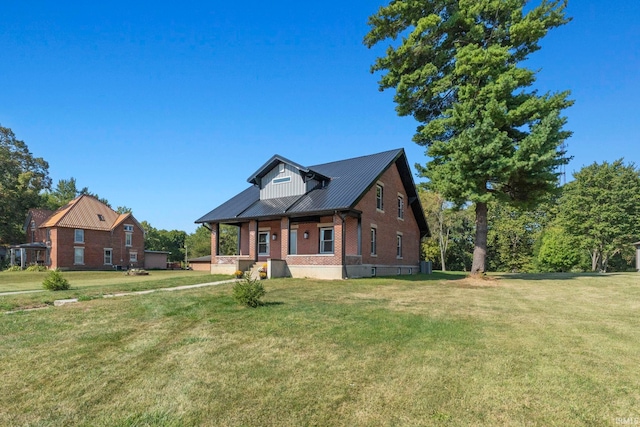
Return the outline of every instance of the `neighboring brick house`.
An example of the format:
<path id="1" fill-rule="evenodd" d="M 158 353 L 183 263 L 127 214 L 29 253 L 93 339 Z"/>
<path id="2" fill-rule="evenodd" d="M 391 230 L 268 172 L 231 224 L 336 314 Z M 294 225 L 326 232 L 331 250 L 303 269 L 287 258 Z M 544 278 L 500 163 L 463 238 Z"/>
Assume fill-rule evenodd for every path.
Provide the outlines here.
<path id="1" fill-rule="evenodd" d="M 419 271 L 421 238 L 430 234 L 404 150 L 398 149 L 376 154 L 308 167 L 304 167 L 276 154 L 254 173 L 247 181 L 253 185 L 197 220 L 212 230 L 211 273 L 231 274 L 238 269 L 244 271 L 267 263 L 269 276 L 315 277 L 332 279 L 384 275 L 413 274 Z M 219 253 L 219 224 L 237 225 L 239 240 L 238 256 L 226 256 Z"/>
<path id="2" fill-rule="evenodd" d="M 52 268 L 76 270 L 98 270 L 120 268 L 135 268 L 144 266 L 145 257 L 143 228 L 130 213 L 120 214 L 90 195 L 81 195 L 54 212 L 48 211 L 48 216 L 43 218 L 47 211 L 41 210 L 30 210 L 25 224 L 29 243 L 12 247 L 13 251 L 20 249 L 24 255 L 21 264 L 37 262 Z"/>

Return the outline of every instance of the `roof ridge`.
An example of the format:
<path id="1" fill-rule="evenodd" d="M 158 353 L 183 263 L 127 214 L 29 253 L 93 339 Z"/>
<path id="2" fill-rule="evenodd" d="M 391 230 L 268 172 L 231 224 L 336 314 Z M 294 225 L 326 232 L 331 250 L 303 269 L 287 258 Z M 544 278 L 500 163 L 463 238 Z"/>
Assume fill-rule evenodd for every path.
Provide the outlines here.
<path id="1" fill-rule="evenodd" d="M 388 150 L 376 153 L 365 155 L 339 160 L 328 162 L 317 164 L 318 165 L 309 166 L 310 169 L 315 167 L 319 167 L 349 161 L 361 159 L 369 157 L 377 156 L 387 154 L 393 152 L 399 152 L 404 150 L 404 148 L 398 148 L 396 149 Z"/>

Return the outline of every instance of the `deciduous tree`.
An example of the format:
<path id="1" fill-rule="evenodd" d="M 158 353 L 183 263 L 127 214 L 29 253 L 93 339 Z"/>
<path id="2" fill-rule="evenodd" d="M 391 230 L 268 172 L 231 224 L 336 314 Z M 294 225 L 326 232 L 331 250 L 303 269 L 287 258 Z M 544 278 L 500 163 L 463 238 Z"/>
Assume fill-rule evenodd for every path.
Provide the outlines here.
<path id="1" fill-rule="evenodd" d="M 380 90 L 395 88 L 396 111 L 402 116 L 412 115 L 420 123 L 413 141 L 427 147 L 427 155 L 433 159 L 420 169 L 421 174 L 429 179 L 431 188 L 459 205 L 472 201 L 476 209 L 476 231 L 472 273 L 484 272 L 487 243 L 487 204 L 493 200 L 518 204 L 532 204 L 556 187 L 558 167 L 568 162 L 562 143 L 571 134 L 563 129 L 565 121 L 560 112 L 571 104 L 567 92 L 539 94 L 531 88 L 535 80 L 535 72 L 519 65 L 539 48 L 539 40 L 551 29 L 567 22 L 565 15 L 566 0 L 542 0 L 541 4 L 524 12 L 525 0 L 394 0 L 369 18 L 370 31 L 363 40 L 369 48 L 387 39 L 395 40 L 372 67 L 372 72 L 385 72 L 379 82 Z"/>
<path id="2" fill-rule="evenodd" d="M 166 251 L 170 252 L 169 261 L 179 262 L 184 261 L 185 255 L 185 242 L 187 235 L 186 231 L 157 229 L 152 226 L 146 221 L 142 221 L 141 225 L 145 231 L 145 250 Z"/>
<path id="3" fill-rule="evenodd" d="M 108 206 L 111 206 L 107 199 L 101 198 L 96 194 L 89 191 L 88 187 L 84 187 L 78 191 L 76 180 L 73 176 L 72 178 L 59 180 L 55 188 L 50 191 L 45 191 L 44 196 L 44 206 L 51 210 L 55 210 L 65 205 L 77 197 L 82 194 L 93 196 L 101 202 Z"/>
<path id="4" fill-rule="evenodd" d="M 36 157 L 30 152 L 26 143 L 17 139 L 15 135 L 11 129 L 0 126 L 0 244 L 21 243 L 24 238 L 22 227 L 29 209 L 42 205 L 41 191 L 50 187 L 51 182 L 48 173 L 48 163 L 42 158 Z"/>
<path id="5" fill-rule="evenodd" d="M 631 248 L 630 244 L 640 238 L 640 173 L 634 164 L 625 165 L 621 159 L 610 163 L 594 164 L 585 167 L 573 175 L 574 180 L 566 184 L 560 202 L 558 219 L 566 232 L 578 238 L 581 248 L 588 252 L 591 258 L 591 270 L 606 271 L 611 257 Z"/>

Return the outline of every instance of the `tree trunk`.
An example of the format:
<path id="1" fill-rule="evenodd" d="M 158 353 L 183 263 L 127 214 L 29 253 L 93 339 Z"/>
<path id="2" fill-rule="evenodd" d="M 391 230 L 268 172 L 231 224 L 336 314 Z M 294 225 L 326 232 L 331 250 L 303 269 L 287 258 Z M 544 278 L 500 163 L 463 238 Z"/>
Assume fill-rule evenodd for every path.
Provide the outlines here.
<path id="1" fill-rule="evenodd" d="M 445 259 L 448 243 L 449 229 L 447 229 L 447 232 L 445 236 L 443 236 L 442 226 L 440 232 L 440 238 L 439 245 L 441 261 L 441 269 L 444 273 L 445 270 L 446 272 Z"/>
<path id="2" fill-rule="evenodd" d="M 471 270 L 471 274 L 483 274 L 485 271 L 485 266 L 487 247 L 487 242 L 488 224 L 487 220 L 488 214 L 487 204 L 479 202 L 476 205 L 476 222 L 475 245 L 473 255 L 473 261 Z"/>
<path id="3" fill-rule="evenodd" d="M 597 249 L 594 249 L 591 253 L 592 267 L 592 271 L 597 271 L 600 260 L 599 253 Z"/>

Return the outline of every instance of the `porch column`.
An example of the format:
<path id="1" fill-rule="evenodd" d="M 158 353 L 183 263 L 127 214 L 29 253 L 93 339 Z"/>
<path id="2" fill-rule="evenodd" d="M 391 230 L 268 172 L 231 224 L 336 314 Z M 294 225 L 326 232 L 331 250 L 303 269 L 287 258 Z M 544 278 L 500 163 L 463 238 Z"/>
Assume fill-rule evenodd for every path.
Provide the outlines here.
<path id="1" fill-rule="evenodd" d="M 346 239 L 345 228 L 346 215 L 336 212 L 333 219 L 334 227 L 334 263 L 342 266 L 342 279 L 347 279 L 346 260 Z"/>
<path id="2" fill-rule="evenodd" d="M 280 258 L 284 260 L 289 253 L 289 218 L 285 217 L 281 218 L 280 233 L 281 238 L 280 241 L 280 254 L 281 252 Z"/>
<path id="3" fill-rule="evenodd" d="M 361 216 L 358 216 L 357 221 L 357 255 L 362 255 L 362 220 Z"/>
<path id="4" fill-rule="evenodd" d="M 23 269 L 25 269 L 26 265 L 26 249 L 22 248 L 20 249 L 21 267 Z"/>
<path id="5" fill-rule="evenodd" d="M 251 220 L 249 223 L 249 258 L 257 262 L 258 258 L 258 243 L 257 239 L 258 221 L 256 220 Z"/>
<path id="6" fill-rule="evenodd" d="M 218 256 L 219 254 L 219 223 L 210 223 L 211 231 L 211 245 L 212 263 L 214 263 L 214 258 Z"/>

